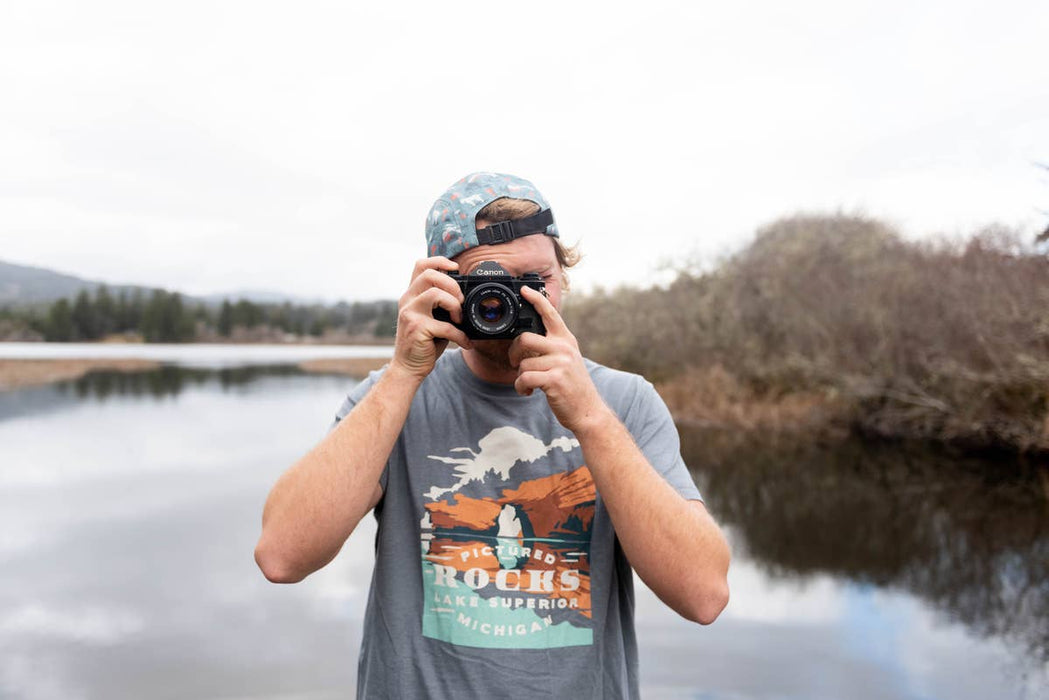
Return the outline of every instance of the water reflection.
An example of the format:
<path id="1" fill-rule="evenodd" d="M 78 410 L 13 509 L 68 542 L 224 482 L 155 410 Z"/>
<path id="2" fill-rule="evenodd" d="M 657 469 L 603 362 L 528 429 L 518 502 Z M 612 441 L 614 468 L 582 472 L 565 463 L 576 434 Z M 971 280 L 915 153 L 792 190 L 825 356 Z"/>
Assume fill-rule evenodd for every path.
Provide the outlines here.
<path id="1" fill-rule="evenodd" d="M 112 395 L 149 396 L 157 398 L 174 396 L 192 386 L 199 386 L 214 380 L 225 390 L 237 386 L 242 386 L 263 377 L 284 377 L 306 374 L 295 365 L 280 365 L 216 368 L 191 368 L 172 365 L 164 365 L 155 370 L 127 373 L 107 371 L 90 372 L 79 379 L 56 385 L 60 393 L 73 395 L 80 399 L 91 397 L 102 401 Z"/>
<path id="2" fill-rule="evenodd" d="M 115 397 L 144 398 L 173 398 L 191 388 L 200 388 L 212 383 L 225 392 L 237 388 L 245 387 L 263 378 L 272 377 L 292 377 L 310 374 L 291 364 L 278 365 L 211 368 L 196 368 L 171 365 L 163 365 L 157 369 L 138 372 L 92 371 L 77 379 L 0 393 L 0 420 L 40 413 L 67 407 L 74 401 L 94 400 L 101 403 Z"/>
<path id="3" fill-rule="evenodd" d="M 280 473 L 321 437 L 353 380 L 345 377 L 296 376 L 296 370 L 270 368 L 243 372 L 164 370 L 141 375 L 91 376 L 81 382 L 2 393 L 15 406 L 36 405 L 34 411 L 0 418 L 0 698 L 69 699 L 343 697 L 354 687 L 354 656 L 371 564 L 371 532 L 348 544 L 339 560 L 294 588 L 273 586 L 261 576 L 252 558 L 264 497 Z"/>
<path id="4" fill-rule="evenodd" d="M 0 698 L 203 698 L 344 697 L 352 692 L 373 555 L 375 521 L 368 517 L 331 564 L 294 587 L 266 583 L 252 560 L 263 500 L 278 475 L 321 438 L 354 379 L 305 375 L 288 366 L 238 369 L 166 369 L 133 375 L 97 373 L 67 384 L 0 394 Z M 864 445 L 745 444 L 721 434 L 685 432 L 684 449 L 712 509 L 734 538 L 733 601 L 716 625 L 701 628 L 676 616 L 640 583 L 636 602 L 643 694 L 646 700 L 689 697 L 854 700 L 1027 698 L 1044 696 L 1044 679 L 1017 679 L 1016 658 L 1031 667 L 1046 661 L 1047 578 L 1046 507 L 1036 468 Z"/>
<path id="5" fill-rule="evenodd" d="M 1018 647 L 1035 669 L 1049 661 L 1049 514 L 1044 484 L 1046 467 L 1012 460 L 989 461 L 892 445 L 873 446 L 854 439 L 829 445 L 802 439 L 761 442 L 712 431 L 690 431 L 682 435 L 686 460 L 694 467 L 709 505 L 721 521 L 741 534 L 746 553 L 774 577 L 828 574 L 878 586 L 904 589 L 980 635 L 999 637 Z"/>

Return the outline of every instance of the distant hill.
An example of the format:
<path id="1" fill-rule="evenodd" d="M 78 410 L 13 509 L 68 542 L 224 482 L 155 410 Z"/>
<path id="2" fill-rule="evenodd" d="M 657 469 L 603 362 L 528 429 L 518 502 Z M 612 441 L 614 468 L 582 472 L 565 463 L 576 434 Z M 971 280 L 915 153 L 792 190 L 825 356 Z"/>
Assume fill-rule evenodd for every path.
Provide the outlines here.
<path id="1" fill-rule="evenodd" d="M 74 297 L 82 288 L 93 292 L 102 282 L 89 280 L 43 268 L 16 264 L 0 261 L 0 305 L 11 306 L 26 306 L 52 302 L 62 297 Z M 128 285 L 108 285 L 113 293 L 118 293 L 122 288 L 131 291 L 136 288 Z"/>
<path id="2" fill-rule="evenodd" d="M 131 296 L 137 289 L 148 298 L 153 288 L 134 285 L 123 285 L 87 279 L 43 268 L 0 261 L 0 307 L 23 307 L 49 304 L 61 298 L 73 298 L 84 288 L 92 294 L 104 283 L 114 297 L 124 290 Z M 298 305 L 327 304 L 324 300 L 302 298 L 278 292 L 262 290 L 238 290 L 227 293 L 210 294 L 202 297 L 183 295 L 187 303 L 194 304 L 202 302 L 209 306 L 219 306 L 225 298 L 233 301 L 244 299 L 260 304 L 279 304 L 287 301 Z"/>

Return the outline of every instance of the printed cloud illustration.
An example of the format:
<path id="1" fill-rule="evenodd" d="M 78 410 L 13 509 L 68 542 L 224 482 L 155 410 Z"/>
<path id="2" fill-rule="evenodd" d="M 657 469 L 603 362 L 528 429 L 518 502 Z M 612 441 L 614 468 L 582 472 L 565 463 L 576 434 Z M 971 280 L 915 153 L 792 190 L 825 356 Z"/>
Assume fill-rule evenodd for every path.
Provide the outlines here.
<path id="1" fill-rule="evenodd" d="M 457 466 L 452 472 L 459 478 L 457 483 L 447 489 L 434 486 L 424 495 L 435 501 L 446 494 L 457 491 L 472 481 L 482 481 L 490 471 L 503 480 L 509 479 L 511 470 L 517 462 L 534 462 L 544 457 L 556 448 L 568 452 L 580 445 L 575 438 L 559 437 L 548 444 L 514 427 L 501 427 L 493 430 L 478 442 L 479 453 L 467 447 L 450 449 L 451 453 L 469 453 L 469 457 L 460 458 L 428 455 L 429 459 Z"/>

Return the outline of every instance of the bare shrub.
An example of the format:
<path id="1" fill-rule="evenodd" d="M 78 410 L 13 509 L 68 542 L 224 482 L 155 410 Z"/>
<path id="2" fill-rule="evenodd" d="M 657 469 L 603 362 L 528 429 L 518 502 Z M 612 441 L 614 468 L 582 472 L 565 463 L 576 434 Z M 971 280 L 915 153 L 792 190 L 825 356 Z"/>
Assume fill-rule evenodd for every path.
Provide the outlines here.
<path id="1" fill-rule="evenodd" d="M 840 215 L 802 215 L 781 219 L 760 230 L 749 246 L 717 269 L 705 274 L 682 273 L 668 289 L 622 289 L 571 300 L 565 312 L 588 354 L 601 361 L 664 381 L 684 374 L 687 368 L 721 366 L 747 389 L 763 397 L 812 392 L 848 397 L 856 427 L 881 436 L 915 437 L 1021 449 L 1049 449 L 1049 260 L 1022 243 L 1014 231 L 989 226 L 961 243 L 942 240 L 919 243 L 904 241 L 890 226 L 870 218 Z"/>
<path id="2" fill-rule="evenodd" d="M 681 417 L 679 422 L 695 427 L 741 429 L 747 431 L 768 431 L 776 433 L 817 430 L 830 435 L 840 427 L 836 420 L 842 411 L 841 401 L 830 392 L 801 390 L 785 394 L 762 393 L 741 383 L 738 378 L 719 364 L 709 366 L 688 368 L 681 374 L 659 384 L 658 389 L 663 397 Z"/>

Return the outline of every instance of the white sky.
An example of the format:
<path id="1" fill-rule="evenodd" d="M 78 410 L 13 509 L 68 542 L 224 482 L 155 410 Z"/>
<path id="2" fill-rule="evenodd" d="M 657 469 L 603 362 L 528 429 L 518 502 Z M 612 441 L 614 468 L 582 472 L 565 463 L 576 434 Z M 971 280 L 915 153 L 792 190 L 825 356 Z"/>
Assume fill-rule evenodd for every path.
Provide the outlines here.
<path id="1" fill-rule="evenodd" d="M 1031 233 L 1045 226 L 1049 175 L 1032 164 L 1049 161 L 1049 2 L 692 2 L 362 3 L 0 2 L 0 258 L 113 282 L 162 286 L 196 294 L 259 287 L 305 296 L 357 299 L 400 296 L 414 260 L 424 255 L 423 222 L 430 204 L 450 183 L 474 169 L 513 172 L 534 181 L 550 201 L 566 241 L 581 241 L 588 258 L 572 277 L 578 288 L 652 280 L 659 263 L 696 256 L 708 260 L 741 247 L 758 226 L 795 211 L 859 210 L 887 219 L 911 235 L 966 232 L 994 220 Z"/>

